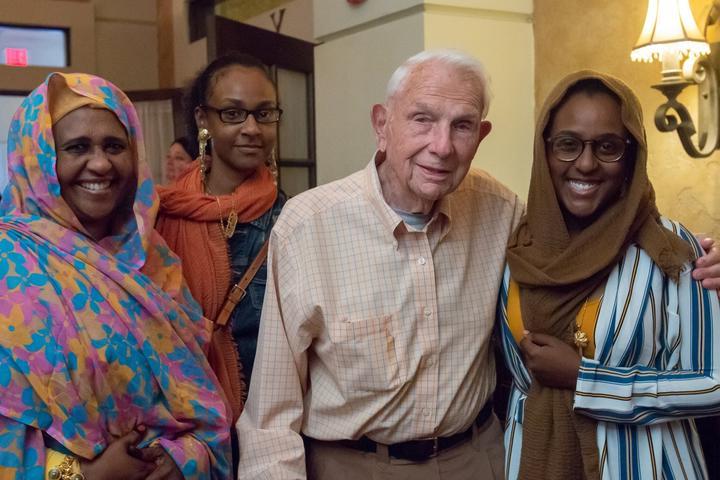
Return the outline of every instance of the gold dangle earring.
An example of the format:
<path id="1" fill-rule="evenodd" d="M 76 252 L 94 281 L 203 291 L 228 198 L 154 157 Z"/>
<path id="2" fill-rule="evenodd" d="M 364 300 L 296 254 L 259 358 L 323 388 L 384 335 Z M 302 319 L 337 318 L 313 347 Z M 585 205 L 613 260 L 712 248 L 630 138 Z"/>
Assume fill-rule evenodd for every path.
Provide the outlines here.
<path id="1" fill-rule="evenodd" d="M 277 158 L 276 148 L 274 146 L 266 163 L 267 166 L 273 176 L 275 184 L 277 185 L 279 172 L 278 173 Z"/>
<path id="2" fill-rule="evenodd" d="M 207 171 L 207 166 L 205 154 L 208 141 L 210 139 L 210 135 L 209 131 L 205 128 L 199 128 L 197 137 L 199 145 L 200 169 L 200 174 L 201 180 L 204 184 L 205 180 Z"/>

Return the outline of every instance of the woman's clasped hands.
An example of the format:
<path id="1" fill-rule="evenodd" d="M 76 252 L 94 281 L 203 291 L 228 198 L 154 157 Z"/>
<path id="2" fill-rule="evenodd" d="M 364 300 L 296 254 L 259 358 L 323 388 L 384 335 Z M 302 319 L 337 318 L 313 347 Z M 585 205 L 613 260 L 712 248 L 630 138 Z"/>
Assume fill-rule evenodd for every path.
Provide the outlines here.
<path id="1" fill-rule="evenodd" d="M 85 460 L 81 461 L 81 469 L 86 480 L 102 479 L 107 480 L 183 480 L 184 478 L 174 461 L 160 445 L 152 445 L 142 448 L 138 447 L 146 432 L 146 428 L 140 425 L 125 435 L 115 440 L 97 457 L 91 461 Z"/>

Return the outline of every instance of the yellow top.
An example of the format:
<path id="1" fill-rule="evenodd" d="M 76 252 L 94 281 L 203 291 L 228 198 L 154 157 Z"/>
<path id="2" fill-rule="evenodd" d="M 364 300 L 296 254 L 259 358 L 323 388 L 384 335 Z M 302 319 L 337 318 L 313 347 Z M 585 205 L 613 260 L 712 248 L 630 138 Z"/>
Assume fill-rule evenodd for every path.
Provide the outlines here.
<path id="1" fill-rule="evenodd" d="M 576 320 L 579 330 L 586 334 L 588 339 L 588 344 L 583 350 L 583 356 L 587 358 L 593 358 L 595 353 L 595 348 L 594 333 L 602 297 L 588 299 L 578 313 Z M 512 334 L 518 345 L 523 338 L 525 329 L 522 319 L 520 303 L 519 287 L 517 283 L 511 280 L 509 287 L 507 306 L 508 322 Z"/>

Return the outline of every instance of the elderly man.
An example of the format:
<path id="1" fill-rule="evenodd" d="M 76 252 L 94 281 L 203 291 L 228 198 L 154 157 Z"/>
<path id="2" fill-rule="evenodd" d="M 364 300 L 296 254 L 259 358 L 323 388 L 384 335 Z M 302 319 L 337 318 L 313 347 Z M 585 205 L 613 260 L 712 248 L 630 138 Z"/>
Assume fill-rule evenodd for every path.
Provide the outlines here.
<path id="1" fill-rule="evenodd" d="M 495 386 L 495 368 L 490 341 L 507 240 L 525 208 L 517 196 L 487 174 L 469 167 L 480 141 L 490 132 L 491 124 L 484 120 L 489 104 L 488 80 L 480 63 L 462 53 L 424 52 L 406 61 L 389 80 L 386 104 L 373 106 L 372 121 L 377 137 L 378 152 L 363 171 L 297 196 L 287 204 L 271 235 L 268 280 L 255 368 L 246 409 L 238 423 L 241 478 L 305 479 L 487 479 L 503 477 L 502 430 L 489 402 Z"/>

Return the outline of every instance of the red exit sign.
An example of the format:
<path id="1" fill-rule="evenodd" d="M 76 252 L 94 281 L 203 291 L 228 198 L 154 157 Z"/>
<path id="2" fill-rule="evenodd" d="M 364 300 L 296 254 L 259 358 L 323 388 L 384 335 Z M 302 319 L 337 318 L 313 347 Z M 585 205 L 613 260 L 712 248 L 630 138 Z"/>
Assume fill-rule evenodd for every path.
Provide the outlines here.
<path id="1" fill-rule="evenodd" d="M 5 64 L 11 66 L 28 66 L 28 54 L 27 49 L 23 48 L 5 48 L 4 51 L 5 60 Z"/>

